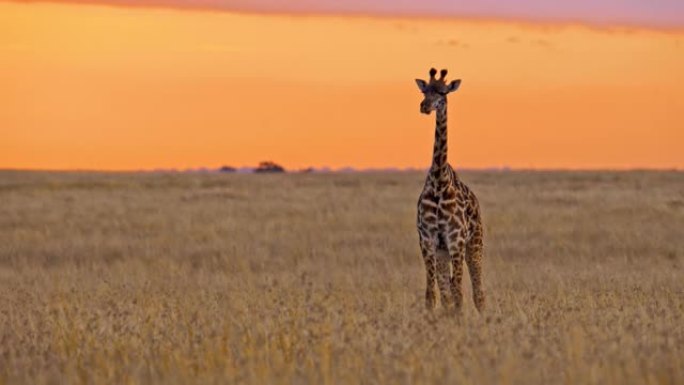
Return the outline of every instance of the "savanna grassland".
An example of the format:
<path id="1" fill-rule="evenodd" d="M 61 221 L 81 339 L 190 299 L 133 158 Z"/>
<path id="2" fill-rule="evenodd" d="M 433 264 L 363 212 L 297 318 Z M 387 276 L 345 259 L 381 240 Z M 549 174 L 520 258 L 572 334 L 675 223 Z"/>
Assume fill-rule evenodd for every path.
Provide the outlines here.
<path id="1" fill-rule="evenodd" d="M 460 318 L 424 310 L 424 271 L 415 228 L 415 204 L 424 179 L 421 173 L 244 175 L 163 173 L 56 173 L 4 171 L 0 173 L 0 383 L 17 384 L 680 384 L 684 383 L 684 173 L 671 172 L 464 172 L 461 176 L 480 197 L 485 225 L 485 284 L 488 309 L 480 316 L 473 307 L 467 274 L 465 307 Z"/>

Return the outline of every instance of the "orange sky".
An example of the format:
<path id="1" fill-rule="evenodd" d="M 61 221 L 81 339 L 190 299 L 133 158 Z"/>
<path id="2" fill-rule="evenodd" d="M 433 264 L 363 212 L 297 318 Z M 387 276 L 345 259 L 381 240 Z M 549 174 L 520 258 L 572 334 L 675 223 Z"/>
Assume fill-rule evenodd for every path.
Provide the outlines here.
<path id="1" fill-rule="evenodd" d="M 449 98 L 449 160 L 458 167 L 576 168 L 684 168 L 684 33 L 612 28 L 454 20 L 255 15 L 216 12 L 72 5 L 0 3 L 0 168 L 81 169 L 135 169 L 240 166 L 271 159 L 289 167 L 427 167 L 431 159 L 434 117 L 419 114 L 420 95 L 412 79 L 426 76 L 430 66 L 449 68 L 451 76 L 464 79 L 460 90 Z"/>

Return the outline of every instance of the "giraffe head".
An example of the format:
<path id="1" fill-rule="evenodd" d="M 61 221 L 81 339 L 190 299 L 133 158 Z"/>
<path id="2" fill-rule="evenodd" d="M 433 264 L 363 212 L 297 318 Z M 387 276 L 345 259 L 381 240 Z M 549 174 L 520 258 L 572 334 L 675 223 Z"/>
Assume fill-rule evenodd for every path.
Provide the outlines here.
<path id="1" fill-rule="evenodd" d="M 461 81 L 460 79 L 452 81 L 447 84 L 446 80 L 447 70 L 443 68 L 440 72 L 440 79 L 435 78 L 438 70 L 431 68 L 429 73 L 431 79 L 427 82 L 421 79 L 415 79 L 420 91 L 424 94 L 424 98 L 420 105 L 420 109 L 421 113 L 428 114 L 432 111 L 438 108 L 445 103 L 447 94 L 451 92 L 455 91 L 459 88 Z"/>

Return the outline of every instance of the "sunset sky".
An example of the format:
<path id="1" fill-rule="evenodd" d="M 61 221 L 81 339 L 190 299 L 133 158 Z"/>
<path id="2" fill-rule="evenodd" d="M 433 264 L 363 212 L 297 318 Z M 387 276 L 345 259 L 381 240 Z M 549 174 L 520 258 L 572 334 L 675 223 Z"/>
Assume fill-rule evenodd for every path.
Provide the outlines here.
<path id="1" fill-rule="evenodd" d="M 684 168 L 684 2 L 677 0 L 642 1 L 612 0 L 557 2 L 522 0 L 514 7 L 493 1 L 473 2 L 440 0 L 414 1 L 217 0 L 93 1 L 0 2 L 0 168 L 136 170 L 140 169 L 250 166 L 269 159 L 292 169 L 306 167 L 407 168 L 430 166 L 435 117 L 419 114 L 421 96 L 413 79 L 426 77 L 429 67 L 449 68 L 450 78 L 462 78 L 461 89 L 449 97 L 449 161 L 458 168 Z"/>

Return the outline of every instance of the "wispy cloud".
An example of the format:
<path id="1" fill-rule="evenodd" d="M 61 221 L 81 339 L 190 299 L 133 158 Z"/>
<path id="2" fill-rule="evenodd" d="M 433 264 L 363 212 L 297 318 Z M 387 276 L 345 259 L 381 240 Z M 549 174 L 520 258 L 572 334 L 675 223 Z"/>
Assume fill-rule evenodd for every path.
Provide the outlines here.
<path id="1" fill-rule="evenodd" d="M 545 21 L 562 21 L 604 25 L 625 25 L 676 28 L 684 27 L 684 0 L 579 0 L 558 2 L 545 0 L 522 0 L 514 2 L 505 2 L 498 0 L 484 0 L 480 1 L 460 0 L 294 0 L 287 1 L 277 0 L 9 0 L 22 3 L 45 2 L 87 4 L 102 4 L 120 6 L 190 8 L 258 12 L 315 13 L 389 15 L 413 15 L 486 18 Z"/>

